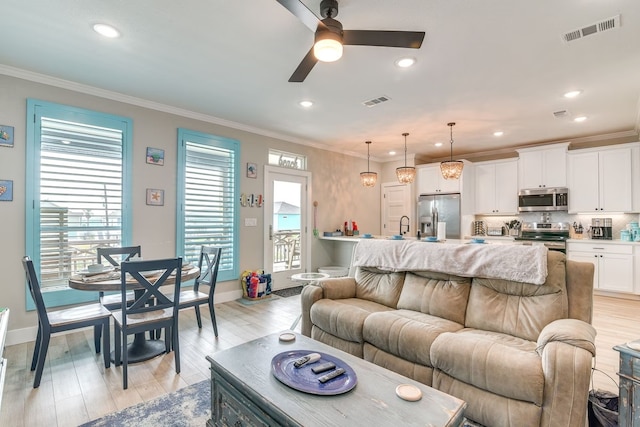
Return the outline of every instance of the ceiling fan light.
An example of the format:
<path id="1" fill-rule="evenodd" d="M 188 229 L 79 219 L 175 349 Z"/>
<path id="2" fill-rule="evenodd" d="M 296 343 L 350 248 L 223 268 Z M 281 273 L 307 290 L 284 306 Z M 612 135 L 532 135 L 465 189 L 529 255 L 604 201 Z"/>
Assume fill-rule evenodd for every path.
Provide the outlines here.
<path id="1" fill-rule="evenodd" d="M 316 34 L 316 41 L 314 45 L 314 55 L 319 61 L 326 62 L 334 62 L 341 58 L 343 53 L 343 47 L 340 35 L 331 31 L 323 31 Z"/>

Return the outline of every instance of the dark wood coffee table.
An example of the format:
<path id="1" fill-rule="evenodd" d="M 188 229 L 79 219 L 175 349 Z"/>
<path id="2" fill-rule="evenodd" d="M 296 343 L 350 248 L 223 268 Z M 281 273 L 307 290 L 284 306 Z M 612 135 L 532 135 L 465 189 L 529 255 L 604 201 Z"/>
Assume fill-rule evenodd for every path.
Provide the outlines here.
<path id="1" fill-rule="evenodd" d="M 299 334 L 293 342 L 279 342 L 279 334 L 273 334 L 206 357 L 211 364 L 212 404 L 212 415 L 206 426 L 324 426 L 461 426 L 466 403 L 454 397 Z M 307 350 L 323 352 L 338 358 L 350 365 L 356 373 L 358 381 L 354 389 L 344 394 L 329 396 L 321 396 L 298 391 L 278 381 L 271 372 L 271 359 L 279 353 L 294 350 Z M 413 384 L 422 391 L 422 399 L 416 402 L 401 400 L 394 391 L 399 384 Z"/>

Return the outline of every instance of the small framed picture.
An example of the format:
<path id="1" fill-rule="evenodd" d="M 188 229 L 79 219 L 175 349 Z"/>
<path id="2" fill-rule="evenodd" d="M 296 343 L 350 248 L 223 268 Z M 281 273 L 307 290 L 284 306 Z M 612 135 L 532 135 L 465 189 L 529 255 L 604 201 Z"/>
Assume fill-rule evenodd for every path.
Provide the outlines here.
<path id="1" fill-rule="evenodd" d="M 12 201 L 13 199 L 13 181 L 11 180 L 0 180 L 0 201 Z"/>
<path id="2" fill-rule="evenodd" d="M 257 164 L 255 163 L 247 163 L 247 177 L 250 178 L 257 178 Z"/>
<path id="3" fill-rule="evenodd" d="M 164 190 L 158 189 L 146 189 L 146 204 L 156 206 L 164 206 Z"/>
<path id="4" fill-rule="evenodd" d="M 146 163 L 151 164 L 163 166 L 164 164 L 164 150 L 155 148 L 147 147 L 146 154 Z"/>
<path id="5" fill-rule="evenodd" d="M 14 143 L 14 127 L 10 126 L 0 125 L 0 147 L 13 147 Z"/>

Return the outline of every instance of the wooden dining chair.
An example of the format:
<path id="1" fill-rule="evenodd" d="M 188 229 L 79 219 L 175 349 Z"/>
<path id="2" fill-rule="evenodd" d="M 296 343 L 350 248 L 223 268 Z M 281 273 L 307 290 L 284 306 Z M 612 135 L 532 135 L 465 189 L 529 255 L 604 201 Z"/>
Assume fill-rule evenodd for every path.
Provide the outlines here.
<path id="1" fill-rule="evenodd" d="M 181 276 L 182 258 L 132 262 L 125 261 L 121 263 L 121 296 L 124 301 L 127 291 L 132 287 L 136 288 L 134 302 L 130 305 L 122 304 L 120 310 L 113 312 L 115 331 L 115 360 L 116 366 L 123 365 L 123 388 L 128 389 L 128 362 L 127 339 L 129 335 L 138 334 L 157 329 L 164 329 L 165 350 L 168 354 L 172 348 L 174 352 L 176 373 L 180 372 L 179 344 L 178 333 L 178 319 Z M 160 288 L 166 284 L 169 278 L 174 280 L 172 299 L 162 293 Z M 153 298 L 155 305 L 148 305 Z M 128 280 L 136 284 L 127 283 Z"/>
<path id="2" fill-rule="evenodd" d="M 135 256 L 141 257 L 141 246 L 118 247 L 101 247 L 97 248 L 97 263 L 102 264 L 104 258 L 112 267 L 119 267 L 122 261 L 128 261 Z M 106 295 L 102 292 L 99 292 L 100 301 L 104 306 L 110 310 L 116 310 L 120 308 L 122 301 L 120 293 Z M 133 293 L 131 292 L 127 294 L 127 302 L 129 303 L 133 301 Z"/>
<path id="3" fill-rule="evenodd" d="M 52 334 L 65 331 L 93 326 L 101 329 L 103 342 L 102 350 L 105 368 L 110 368 L 110 334 L 109 329 L 111 312 L 98 303 L 88 304 L 66 309 L 54 311 L 47 311 L 42 295 L 40 284 L 37 278 L 33 261 L 26 255 L 22 260 L 30 293 L 36 306 L 38 318 L 38 329 L 31 366 L 31 371 L 35 371 L 34 388 L 39 387 L 50 340 Z M 100 338 L 94 335 L 94 342 L 96 353 L 100 353 Z"/>
<path id="4" fill-rule="evenodd" d="M 214 294 L 221 255 L 222 248 L 202 245 L 198 266 L 201 273 L 195 280 L 193 289 L 180 291 L 179 309 L 194 307 L 198 326 L 201 330 L 202 325 L 200 309 L 200 305 L 208 304 L 211 319 L 215 336 L 217 337 L 218 333 L 214 307 Z M 206 287 L 202 293 L 201 289 L 202 284 Z"/>

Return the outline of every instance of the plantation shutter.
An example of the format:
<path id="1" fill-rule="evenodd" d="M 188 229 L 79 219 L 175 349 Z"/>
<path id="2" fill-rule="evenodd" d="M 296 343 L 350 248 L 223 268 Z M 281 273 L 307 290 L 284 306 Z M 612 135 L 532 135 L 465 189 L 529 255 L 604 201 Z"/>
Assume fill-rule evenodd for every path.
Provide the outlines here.
<path id="1" fill-rule="evenodd" d="M 39 237 L 40 245 L 40 275 L 43 288 L 67 284 L 67 280 L 72 273 L 85 268 L 96 260 L 96 248 L 100 246 L 122 246 L 123 188 L 123 132 L 119 130 L 51 118 L 42 117 L 40 121 L 41 130 L 40 151 L 39 209 L 40 223 Z"/>
<path id="2" fill-rule="evenodd" d="M 220 144 L 212 144 L 210 140 L 206 142 L 193 142 L 188 136 L 185 140 L 186 159 L 184 175 L 184 257 L 188 262 L 197 263 L 202 245 L 209 245 L 223 248 L 219 269 L 219 278 L 223 280 L 229 279 L 236 271 L 235 257 L 236 251 L 235 246 L 237 238 L 236 219 L 236 179 L 237 149 Z"/>

